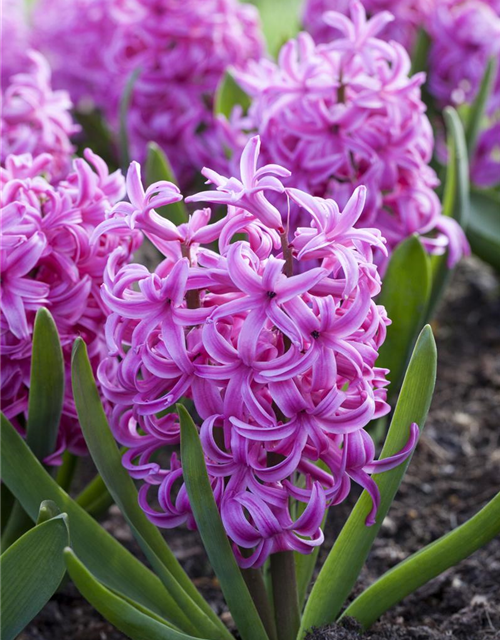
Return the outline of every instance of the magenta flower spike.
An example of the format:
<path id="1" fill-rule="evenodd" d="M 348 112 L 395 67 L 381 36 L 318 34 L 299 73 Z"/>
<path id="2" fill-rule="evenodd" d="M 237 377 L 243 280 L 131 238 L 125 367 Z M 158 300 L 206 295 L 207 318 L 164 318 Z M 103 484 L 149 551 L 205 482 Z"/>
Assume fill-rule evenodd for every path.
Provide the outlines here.
<path id="1" fill-rule="evenodd" d="M 35 157 L 47 152 L 51 157 L 51 163 L 47 167 L 53 182 L 65 177 L 71 166 L 71 157 L 75 149 L 69 139 L 81 129 L 74 123 L 70 112 L 72 104 L 67 91 L 53 91 L 51 85 L 51 72 L 47 60 L 37 51 L 29 51 L 26 56 L 25 65 L 26 71 L 12 76 L 3 86 L 2 95 L 0 130 L 2 141 L 0 160 L 3 165 L 8 156 L 28 153 Z"/>
<path id="2" fill-rule="evenodd" d="M 105 327 L 109 354 L 97 369 L 103 394 L 113 406 L 110 423 L 116 439 L 128 449 L 122 462 L 131 475 L 142 482 L 138 500 L 150 520 L 161 527 L 196 526 L 183 479 L 182 462 L 175 453 L 159 459 L 157 452 L 180 441 L 179 417 L 171 411 L 177 401 L 192 402 L 214 498 L 241 567 L 260 567 L 271 553 L 288 550 L 309 553 L 324 540 L 321 525 L 326 508 L 344 500 L 353 481 L 368 489 L 374 501 L 367 523 L 372 523 L 380 496 L 369 475 L 380 466 L 391 468 L 406 458 L 415 446 L 418 430 L 412 425 L 407 445 L 399 454 L 380 463 L 374 460 L 373 441 L 364 429 L 371 419 L 387 414 L 385 371 L 375 365 L 389 319 L 372 298 L 380 291 L 380 278 L 373 260 L 374 250 L 386 250 L 379 230 L 353 228 L 365 208 L 365 187 L 357 189 L 341 212 L 335 202 L 283 185 L 290 173 L 278 165 L 259 166 L 260 139 L 256 136 L 246 144 L 238 177 L 224 177 L 209 168 L 203 174 L 218 188 L 187 198 L 192 202 L 204 201 L 227 204 L 227 215 L 211 225 L 209 209 L 197 210 L 173 235 L 171 224 L 147 207 L 179 196 L 169 183 L 158 183 L 150 200 L 140 185 L 138 166 L 132 162 L 127 179 L 130 203 L 118 203 L 94 235 L 94 242 L 110 229 L 140 228 L 166 256 L 152 273 L 142 265 L 122 264 L 123 248 L 116 248 L 107 264 L 101 296 L 110 313 Z M 299 208 L 304 223 L 289 240 L 281 223 L 290 203 Z M 305 505 L 298 517 L 290 506 L 291 498 Z M 218 238 L 220 254 L 209 246 Z"/>
<path id="3" fill-rule="evenodd" d="M 108 311 L 99 294 L 108 255 L 115 250 L 119 253 L 118 265 L 124 264 L 142 240 L 140 234 L 129 229 L 104 232 L 97 243 L 91 243 L 92 232 L 105 218 L 108 211 L 124 194 L 124 181 L 120 171 L 110 174 L 103 160 L 87 149 L 85 159 L 75 159 L 68 175 L 55 186 L 47 180 L 60 158 L 47 153 L 34 157 L 29 154 L 7 156 L 4 167 L 0 169 L 0 195 L 2 236 L 0 245 L 1 287 L 2 304 L 0 313 L 2 378 L 0 391 L 3 411 L 22 433 L 27 414 L 33 327 L 36 312 L 41 306 L 49 309 L 58 327 L 67 369 L 66 394 L 56 450 L 45 462 L 58 465 L 65 450 L 78 454 L 86 453 L 86 448 L 77 418 L 71 390 L 69 361 L 73 342 L 79 335 L 86 341 L 94 370 L 105 355 L 104 324 Z"/>
<path id="4" fill-rule="evenodd" d="M 260 161 L 263 167 L 276 163 L 292 172 L 292 179 L 285 175 L 279 176 L 285 187 L 297 186 L 308 194 L 309 202 L 316 196 L 333 200 L 343 208 L 359 186 L 366 187 L 365 204 L 356 223 L 356 232 L 361 232 L 360 227 L 379 229 L 387 244 L 387 251 L 376 250 L 376 262 L 383 268 L 393 247 L 416 232 L 430 253 L 441 253 L 452 243 L 454 248 L 450 254 L 454 263 L 468 249 L 462 231 L 454 221 L 442 223 L 441 206 L 434 189 L 439 181 L 429 165 L 433 150 L 433 133 L 421 97 L 420 88 L 425 78 L 423 72 L 410 76 L 410 58 L 401 44 L 380 39 L 379 34 L 392 20 L 392 15 L 385 10 L 368 19 L 361 3 L 353 0 L 350 4 L 350 18 L 339 11 L 327 11 L 323 17 L 326 24 L 335 26 L 336 38 L 325 44 L 316 44 L 308 33 L 301 33 L 283 46 L 276 64 L 268 60 L 251 62 L 245 70 L 236 72 L 236 79 L 253 100 L 245 117 L 236 114 L 223 127 L 234 130 L 235 159 L 241 152 L 241 139 L 246 131 L 259 134 L 262 146 Z M 301 228 L 304 211 L 291 190 L 288 194 L 297 205 L 283 211 L 284 224 L 290 223 L 292 229 Z M 273 205 L 279 195 L 270 184 L 268 198 Z M 308 249 L 311 259 L 314 254 L 311 245 Z M 225 189 L 219 179 L 218 190 Z"/>
<path id="5" fill-rule="evenodd" d="M 215 91 L 229 64 L 244 68 L 249 59 L 256 59 L 264 53 L 264 47 L 257 10 L 253 6 L 233 0 L 132 0 L 124 3 L 120 0 L 41 0 L 33 9 L 33 45 L 50 57 L 56 86 L 68 90 L 76 106 L 84 111 L 93 105 L 102 110 L 109 125 L 116 133 L 119 123 L 119 106 L 121 97 L 133 70 L 141 70 L 134 86 L 127 121 L 131 157 L 142 163 L 146 157 L 146 145 L 153 140 L 165 151 L 181 184 L 186 185 L 193 179 L 195 172 L 218 155 L 221 142 L 213 111 Z"/>

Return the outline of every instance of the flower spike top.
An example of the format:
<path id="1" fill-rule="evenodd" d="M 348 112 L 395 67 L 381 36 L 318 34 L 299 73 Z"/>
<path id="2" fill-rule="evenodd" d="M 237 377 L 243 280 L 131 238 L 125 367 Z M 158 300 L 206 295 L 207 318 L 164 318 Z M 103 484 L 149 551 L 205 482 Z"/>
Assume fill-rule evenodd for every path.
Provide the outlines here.
<path id="1" fill-rule="evenodd" d="M 21 431 L 28 405 L 33 324 L 36 312 L 42 305 L 51 311 L 59 332 L 66 364 L 66 394 L 56 450 L 45 462 L 49 464 L 58 464 L 65 449 L 82 455 L 86 450 L 72 397 L 69 364 L 72 345 L 77 336 L 84 337 L 94 371 L 105 354 L 104 324 L 108 311 L 98 294 L 108 256 L 114 250 L 119 251 L 118 265 L 124 264 L 140 243 L 141 235 L 128 229 L 102 233 L 97 243 L 91 243 L 92 231 L 105 219 L 108 209 L 124 195 L 124 181 L 120 172 L 110 174 L 103 160 L 87 149 L 84 158 L 75 159 L 67 177 L 55 186 L 47 181 L 46 176 L 55 165 L 56 159 L 48 153 L 36 157 L 26 154 L 20 156 L 10 155 L 5 159 L 5 167 L 0 169 L 0 196 L 2 236 L 0 246 L 0 265 L 2 270 L 0 325 L 2 379 L 0 388 L 2 409 Z"/>
<path id="2" fill-rule="evenodd" d="M 374 501 L 366 523 L 373 524 L 380 495 L 370 475 L 378 468 L 389 469 L 408 457 L 419 435 L 416 425 L 409 425 L 409 441 L 399 455 L 375 462 L 373 442 L 364 429 L 371 419 L 387 414 L 385 370 L 375 364 L 389 322 L 384 310 L 372 300 L 380 292 L 380 278 L 373 260 L 374 250 L 385 249 L 379 230 L 353 228 L 364 210 L 366 189 L 359 186 L 342 211 L 335 202 L 283 185 L 290 173 L 278 164 L 259 167 L 260 140 L 257 136 L 246 143 L 239 177 L 224 177 L 206 167 L 202 173 L 218 188 L 192 196 L 186 200 L 228 204 L 226 216 L 211 224 L 209 209 L 196 210 L 175 236 L 169 221 L 144 214 L 149 199 L 137 182 L 139 173 L 132 163 L 127 181 L 131 203 L 117 203 L 94 237 L 111 230 L 140 229 L 162 251 L 164 258 L 152 273 L 142 265 L 122 264 L 122 248 L 115 249 L 108 262 L 100 295 L 111 312 L 105 325 L 109 355 L 98 368 L 98 379 L 106 397 L 114 406 L 110 422 L 116 439 L 129 449 L 122 459 L 131 476 L 142 481 L 138 500 L 149 519 L 160 527 L 195 526 L 177 453 L 159 457 L 155 453 L 180 443 L 180 427 L 174 404 L 181 401 L 195 413 L 209 477 L 223 523 L 241 567 L 260 567 L 270 554 L 288 549 L 308 554 L 324 540 L 321 525 L 326 508 L 344 500 L 353 481 L 368 489 Z M 290 202 L 303 211 L 304 224 L 290 237 L 281 222 Z M 150 203 L 179 198 L 170 183 L 156 183 Z M 303 502 L 301 516 L 292 515 L 290 500 Z M 217 239 L 219 254 L 212 248 Z"/>
<path id="3" fill-rule="evenodd" d="M 228 65 L 244 66 L 248 60 L 258 58 L 264 50 L 257 9 L 247 4 L 232 0 L 143 0 L 39 0 L 33 12 L 33 44 L 48 56 L 53 64 L 57 86 L 68 90 L 77 107 L 88 108 L 88 104 L 94 104 L 102 110 L 111 128 L 116 132 L 119 124 L 119 104 L 126 86 L 134 71 L 141 70 L 133 87 L 127 122 L 131 157 L 141 162 L 145 160 L 147 143 L 153 139 L 167 153 L 180 184 L 188 184 L 197 170 L 215 156 L 220 145 L 213 110 L 215 91 Z"/>
<path id="4" fill-rule="evenodd" d="M 456 223 L 440 225 L 441 213 L 440 202 L 434 190 L 439 181 L 429 165 L 433 149 L 433 135 L 419 91 L 425 77 L 421 72 L 409 77 L 410 59 L 401 44 L 380 40 L 379 33 L 393 18 L 387 11 L 368 19 L 361 3 L 354 1 L 350 5 L 351 19 L 339 12 L 329 11 L 324 16 L 325 22 L 335 26 L 338 37 L 327 44 L 316 45 L 308 33 L 301 33 L 282 47 L 277 64 L 270 61 L 251 62 L 246 70 L 235 72 L 235 77 L 252 99 L 247 116 L 239 116 L 235 110 L 227 127 L 241 134 L 247 131 L 260 134 L 262 145 L 261 163 L 276 163 L 292 172 L 294 185 L 313 196 L 331 198 L 344 207 L 359 185 L 366 186 L 366 202 L 357 225 L 379 229 L 387 241 L 389 252 L 406 237 L 418 232 L 429 252 L 443 253 L 450 242 L 460 249 L 452 254 L 454 259 L 468 250 L 464 234 Z M 294 206 L 291 211 L 291 223 L 294 228 L 301 227 L 300 212 Z M 236 144 L 235 157 L 241 153 L 241 145 Z M 290 186 L 290 180 L 282 175 L 284 186 Z M 380 254 L 378 260 L 383 265 L 386 259 Z"/>

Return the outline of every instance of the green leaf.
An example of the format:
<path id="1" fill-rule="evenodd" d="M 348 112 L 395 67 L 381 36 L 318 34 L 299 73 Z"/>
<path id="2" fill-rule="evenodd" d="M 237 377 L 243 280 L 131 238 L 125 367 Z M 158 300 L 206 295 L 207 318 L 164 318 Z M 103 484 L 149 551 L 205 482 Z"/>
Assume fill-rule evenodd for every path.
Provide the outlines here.
<path id="1" fill-rule="evenodd" d="M 42 460 L 54 452 L 64 399 L 64 361 L 57 328 L 51 315 L 47 309 L 41 307 L 36 314 L 34 327 L 30 383 L 28 418 L 26 440 L 31 449 L 38 459 Z"/>
<path id="2" fill-rule="evenodd" d="M 268 640 L 268 637 L 238 566 L 225 531 L 216 505 L 206 469 L 204 457 L 196 427 L 185 407 L 178 403 L 177 410 L 181 425 L 181 455 L 183 470 L 183 476 L 195 520 L 212 566 L 218 578 L 228 606 L 243 640 Z"/>
<path id="3" fill-rule="evenodd" d="M 61 514 L 59 507 L 51 500 L 43 500 L 40 506 L 39 512 L 36 524 L 37 526 Z"/>
<path id="4" fill-rule="evenodd" d="M 390 380 L 389 395 L 393 397 L 398 391 L 409 358 L 416 339 L 425 322 L 425 317 L 431 289 L 431 277 L 430 260 L 418 237 L 414 235 L 406 239 L 398 245 L 392 254 L 377 303 L 385 306 L 388 316 L 393 323 L 387 327 L 387 337 L 380 349 L 377 365 L 389 369 L 388 379 Z"/>
<path id="5" fill-rule="evenodd" d="M 479 257 L 499 271 L 500 271 L 500 196 L 492 192 L 487 192 L 473 191 L 471 194 L 471 217 L 467 231 L 467 235 L 473 252 Z"/>
<path id="6" fill-rule="evenodd" d="M 240 86 L 229 71 L 226 71 L 218 86 L 215 97 L 214 110 L 215 114 L 221 114 L 229 119 L 233 110 L 236 105 L 240 105 L 243 109 L 243 113 L 246 113 L 251 104 L 251 100 L 247 93 Z"/>
<path id="7" fill-rule="evenodd" d="M 138 602 L 159 615 L 168 618 L 168 612 L 176 605 L 160 580 L 67 495 L 38 461 L 3 413 L 1 419 L 1 440 L 0 444 L 1 456 L 2 480 L 11 491 L 32 519 L 36 520 L 40 503 L 46 499 L 52 500 L 63 512 L 67 513 L 71 527 L 72 547 L 93 574 L 108 587 Z"/>
<path id="8" fill-rule="evenodd" d="M 130 476 L 122 464 L 120 454 L 115 440 L 110 430 L 93 376 L 84 341 L 78 338 L 74 345 L 72 360 L 72 371 L 73 393 L 81 427 L 92 458 L 106 486 L 125 517 L 141 547 L 158 576 L 165 586 L 175 602 L 168 615 L 178 627 L 196 635 L 202 632 L 214 640 L 218 640 L 224 636 L 231 637 L 228 631 L 196 589 L 176 559 L 156 526 L 150 522 L 139 505 L 137 490 Z"/>
<path id="9" fill-rule="evenodd" d="M 115 145 L 115 141 L 102 112 L 98 109 L 86 110 L 76 108 L 73 112 L 74 117 L 77 123 L 81 125 L 84 136 L 77 136 L 77 154 L 82 157 L 85 148 L 89 148 L 106 162 L 111 171 L 117 168 L 117 162 Z"/>
<path id="10" fill-rule="evenodd" d="M 411 61 L 411 66 L 410 77 L 421 71 L 426 71 L 427 68 L 428 56 L 431 40 L 427 32 L 422 27 L 418 31 L 417 38 L 412 52 Z"/>
<path id="11" fill-rule="evenodd" d="M 0 557 L 2 613 L 0 627 L 2 640 L 13 640 L 39 612 L 54 593 L 60 584 L 65 572 L 63 557 L 63 549 L 69 544 L 69 537 L 66 514 L 61 514 L 36 526 L 17 540 Z"/>
<path id="12" fill-rule="evenodd" d="M 194 637 L 180 632 L 157 616 L 154 612 L 129 600 L 124 598 L 105 587 L 85 566 L 70 548 L 66 548 L 63 553 L 69 575 L 80 592 L 97 611 L 114 626 L 133 640 L 190 640 Z"/>
<path id="13" fill-rule="evenodd" d="M 465 124 L 465 136 L 469 159 L 472 157 L 475 151 L 477 139 L 483 123 L 486 105 L 493 89 L 496 76 L 498 61 L 494 57 L 489 60 L 477 95 L 468 112 Z"/>
<path id="14" fill-rule="evenodd" d="M 469 197 L 469 169 L 464 131 L 458 113 L 451 107 L 445 107 L 443 114 L 446 122 L 448 143 L 448 161 L 442 207 L 442 215 L 453 217 L 466 230 L 468 223 L 470 206 Z M 433 284 L 427 314 L 427 319 L 431 319 L 442 296 L 449 278 L 450 270 L 447 265 L 447 254 L 432 257 Z"/>
<path id="15" fill-rule="evenodd" d="M 129 110 L 132 99 L 134 87 L 142 69 L 137 68 L 132 72 L 126 84 L 120 101 L 119 118 L 119 143 L 121 164 L 124 169 L 127 169 L 130 163 L 129 143 L 127 122 Z"/>
<path id="16" fill-rule="evenodd" d="M 169 161 L 166 155 L 160 147 L 154 142 L 149 142 L 147 149 L 146 176 L 146 181 L 148 186 L 156 182 L 163 180 L 178 184 L 176 177 Z M 171 221 L 176 225 L 182 224 L 188 221 L 188 215 L 186 207 L 183 201 L 157 208 L 158 213 Z"/>
<path id="17" fill-rule="evenodd" d="M 295 37 L 301 28 L 301 14 L 302 0 L 246 0 L 250 3 L 255 5 L 259 10 L 264 34 L 270 54 L 276 57 L 282 45 L 291 38 Z"/>
<path id="18" fill-rule="evenodd" d="M 393 469 L 373 476 L 380 490 L 381 500 L 375 524 L 369 527 L 364 524 L 372 505 L 368 492 L 363 491 L 325 562 L 310 595 L 304 612 L 301 629 L 298 637 L 302 638 L 305 631 L 315 625 L 320 626 L 334 621 L 355 583 L 397 491 L 410 461 L 409 457 L 405 462 Z M 436 350 L 431 328 L 427 325 L 422 331 L 417 341 L 407 370 L 391 424 L 380 459 L 394 455 L 402 448 L 407 440 L 410 424 L 414 422 L 418 424 L 421 432 L 424 426 L 434 389 L 436 373 Z"/>
<path id="19" fill-rule="evenodd" d="M 464 524 L 415 553 L 386 573 L 354 600 L 342 615 L 355 617 L 366 629 L 387 610 L 423 585 L 469 556 L 487 543 L 500 533 L 500 493 L 498 493 L 484 508 Z"/>

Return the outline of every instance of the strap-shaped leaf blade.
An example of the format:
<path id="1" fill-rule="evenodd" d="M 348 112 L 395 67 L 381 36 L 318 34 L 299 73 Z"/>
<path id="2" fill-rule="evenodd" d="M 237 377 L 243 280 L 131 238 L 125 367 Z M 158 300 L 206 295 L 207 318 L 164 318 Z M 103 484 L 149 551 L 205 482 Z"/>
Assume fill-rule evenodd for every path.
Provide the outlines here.
<path id="1" fill-rule="evenodd" d="M 210 561 L 219 581 L 227 603 L 243 640 L 269 640 L 253 601 L 237 564 L 218 511 L 209 480 L 198 432 L 186 408 L 178 403 L 177 408 L 181 425 L 181 456 L 184 480 L 194 516 Z"/>
<path id="2" fill-rule="evenodd" d="M 300 16 L 301 0 L 250 0 L 250 2 L 258 7 L 262 23 L 263 32 L 267 42 L 269 52 L 273 56 L 277 55 L 282 45 L 291 38 L 295 37 L 300 29 Z"/>
<path id="3" fill-rule="evenodd" d="M 251 99 L 238 83 L 230 72 L 227 69 L 219 84 L 215 96 L 214 111 L 216 115 L 219 114 L 223 115 L 227 118 L 230 118 L 233 108 L 237 105 L 241 106 L 244 114 L 251 105 Z"/>
<path id="4" fill-rule="evenodd" d="M 447 130 L 448 154 L 448 161 L 442 207 L 443 215 L 454 218 L 466 230 L 469 220 L 470 205 L 469 196 L 469 169 L 464 130 L 456 110 L 451 107 L 446 107 L 443 113 Z M 431 319 L 440 300 L 449 278 L 450 272 L 447 263 L 447 254 L 440 256 L 433 256 L 432 261 L 433 282 L 427 315 L 427 319 Z"/>
<path id="5" fill-rule="evenodd" d="M 54 451 L 63 406 L 65 381 L 64 376 L 64 361 L 57 328 L 49 311 L 43 307 L 37 311 L 34 326 L 27 427 L 26 436 L 26 441 L 38 459 L 42 460 Z"/>
<path id="6" fill-rule="evenodd" d="M 323 625 L 334 621 L 354 585 L 401 482 L 411 458 L 390 471 L 373 476 L 380 490 L 381 500 L 375 524 L 368 528 L 364 523 L 371 508 L 371 499 L 366 490 L 362 493 L 325 562 L 309 597 L 304 613 L 299 638 L 302 638 L 306 630 L 315 625 Z M 383 458 L 393 455 L 403 447 L 408 437 L 410 424 L 414 422 L 423 430 L 434 388 L 436 373 L 436 350 L 431 328 L 427 325 L 422 331 L 417 341 L 407 370 L 391 424 L 381 456 Z"/>
<path id="7" fill-rule="evenodd" d="M 429 258 L 418 237 L 414 235 L 406 239 L 397 246 L 392 255 L 384 278 L 380 295 L 377 302 L 385 307 L 388 315 L 392 322 L 387 329 L 387 337 L 380 349 L 377 365 L 389 369 L 388 379 L 390 380 L 389 394 L 392 398 L 397 392 L 415 341 L 424 324 L 428 302 L 431 290 L 431 271 Z"/>
<path id="8" fill-rule="evenodd" d="M 128 127 L 127 123 L 129 111 L 133 96 L 134 86 L 141 72 L 140 67 L 132 71 L 122 93 L 119 110 L 119 140 L 120 158 L 122 167 L 126 169 L 130 163 L 130 155 L 129 144 Z"/>
<path id="9" fill-rule="evenodd" d="M 72 377 L 74 398 L 83 434 L 94 462 L 106 486 L 124 515 L 141 547 L 148 558 L 155 571 L 177 604 L 177 611 L 170 612 L 176 624 L 190 633 L 202 632 L 215 639 L 231 637 L 228 631 L 196 589 L 180 565 L 155 525 L 149 521 L 139 505 L 137 491 L 131 478 L 121 463 L 121 457 L 115 440 L 110 430 L 100 399 L 88 358 L 86 344 L 79 338 L 75 343 L 72 358 Z"/>
<path id="10" fill-rule="evenodd" d="M 472 250 L 476 255 L 499 271 L 500 271 L 500 195 L 493 192 L 472 191 L 471 196 L 471 216 L 467 232 L 468 237 Z"/>
<path id="11" fill-rule="evenodd" d="M 352 602 L 342 616 L 351 616 L 357 619 L 366 629 L 387 610 L 423 585 L 469 556 L 487 543 L 500 533 L 500 492 L 480 511 L 459 527 L 431 543 L 406 559 L 387 572 Z"/>
<path id="12" fill-rule="evenodd" d="M 498 66 L 498 60 L 493 56 L 489 61 L 482 79 L 477 95 L 468 112 L 465 124 L 465 136 L 469 159 L 472 157 L 476 148 L 477 139 L 481 128 L 487 102 L 493 90 Z"/>
<path id="13" fill-rule="evenodd" d="M 96 577 L 108 587 L 134 600 L 170 621 L 170 613 L 177 605 L 158 578 L 69 497 L 43 467 L 5 416 L 1 414 L 1 437 L 0 441 L 2 480 L 14 495 L 32 519 L 36 520 L 40 503 L 45 499 L 53 501 L 61 511 L 67 513 L 71 528 L 71 542 L 75 551 Z"/>
<path id="14" fill-rule="evenodd" d="M 0 627 L 2 640 L 13 640 L 26 626 L 43 607 L 57 589 L 65 573 L 65 566 L 62 554 L 69 541 L 67 518 L 65 514 L 60 514 L 39 524 L 26 533 L 10 546 L 0 557 L 2 613 Z"/>
<path id="15" fill-rule="evenodd" d="M 148 186 L 156 182 L 163 180 L 178 184 L 176 176 L 166 155 L 156 142 L 149 142 L 147 149 L 146 174 L 146 181 Z M 183 201 L 179 201 L 157 209 L 158 213 L 171 221 L 176 225 L 184 224 L 188 219 L 188 215 L 186 207 Z"/>
<path id="16" fill-rule="evenodd" d="M 118 629 L 133 640 L 194 640 L 193 636 L 187 635 L 177 630 L 150 611 L 143 607 L 135 605 L 107 588 L 91 573 L 70 548 L 65 548 L 64 557 L 69 575 L 80 592 L 99 613 Z"/>

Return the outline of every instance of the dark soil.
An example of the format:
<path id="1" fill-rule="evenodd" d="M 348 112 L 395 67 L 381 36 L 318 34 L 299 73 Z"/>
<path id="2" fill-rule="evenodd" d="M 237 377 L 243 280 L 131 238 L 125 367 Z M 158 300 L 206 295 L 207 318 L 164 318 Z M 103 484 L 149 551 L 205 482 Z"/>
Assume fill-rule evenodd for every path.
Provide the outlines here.
<path id="1" fill-rule="evenodd" d="M 437 386 L 427 425 L 402 486 L 377 539 L 354 592 L 353 597 L 380 575 L 412 553 L 471 517 L 498 492 L 498 471 L 500 460 L 500 285 L 499 278 L 477 260 L 471 259 L 460 266 L 448 290 L 447 299 L 434 325 L 439 357 Z M 471 557 L 426 585 L 384 615 L 363 638 L 374 640 L 469 640 L 500 639 L 500 539 L 495 539 Z M 68 583 L 48 604 L 17 640 L 120 640 L 126 637 L 104 621 L 79 595 L 74 587 Z M 172 549 L 205 596 L 230 625 L 231 620 L 220 595 L 197 534 L 179 530 L 165 533 Z M 361 637 L 356 621 L 347 619 L 343 625 L 311 630 L 307 640 L 353 640 Z M 331 511 L 326 533 L 328 540 L 321 552 L 324 558 L 355 500 L 354 494 L 349 502 Z M 113 508 L 104 523 L 105 527 L 130 549 L 137 550 L 130 533 L 117 509 Z"/>

